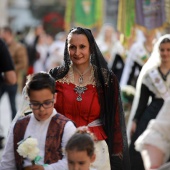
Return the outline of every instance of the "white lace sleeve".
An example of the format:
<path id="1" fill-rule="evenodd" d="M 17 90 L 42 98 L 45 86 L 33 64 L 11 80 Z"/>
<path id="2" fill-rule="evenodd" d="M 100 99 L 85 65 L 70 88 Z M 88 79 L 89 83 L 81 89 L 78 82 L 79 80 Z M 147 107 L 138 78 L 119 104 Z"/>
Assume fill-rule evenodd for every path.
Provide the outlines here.
<path id="1" fill-rule="evenodd" d="M 156 119 L 150 121 L 148 126 L 146 130 L 144 132 L 137 140 L 135 143 L 135 148 L 136 150 L 141 152 L 144 148 L 145 144 L 150 144 L 157 147 L 158 148 L 165 153 L 165 160 L 167 160 L 169 158 L 170 154 L 170 137 L 169 133 L 170 129 L 170 121 L 169 123 L 170 116 L 169 112 L 170 108 L 170 98 L 165 101 L 165 102 Z"/>

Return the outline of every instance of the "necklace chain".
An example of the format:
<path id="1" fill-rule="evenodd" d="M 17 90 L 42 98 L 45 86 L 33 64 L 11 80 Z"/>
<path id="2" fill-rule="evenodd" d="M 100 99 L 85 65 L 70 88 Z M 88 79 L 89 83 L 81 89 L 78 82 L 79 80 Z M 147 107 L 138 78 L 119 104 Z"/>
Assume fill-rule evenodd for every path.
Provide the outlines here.
<path id="1" fill-rule="evenodd" d="M 81 97 L 82 93 L 84 93 L 87 89 L 87 88 L 85 85 L 84 87 L 80 85 L 83 85 L 83 79 L 84 81 L 83 76 L 87 73 L 89 73 L 87 72 L 91 69 L 91 65 L 89 65 L 89 67 L 82 73 L 74 66 L 73 68 L 76 72 L 77 70 L 77 74 L 78 73 L 80 77 L 79 78 L 79 86 L 77 86 L 74 88 L 74 92 L 75 90 L 78 95 L 78 96 L 76 100 L 80 102 L 81 100 L 82 102 L 82 95 Z"/>
<path id="2" fill-rule="evenodd" d="M 91 65 L 89 65 L 89 67 L 83 72 L 85 73 L 81 73 L 74 65 L 74 70 L 76 70 L 80 77 L 79 78 L 79 85 L 82 85 L 83 83 L 83 79 L 84 81 L 83 76 L 87 73 L 89 73 L 87 72 L 91 69 Z"/>

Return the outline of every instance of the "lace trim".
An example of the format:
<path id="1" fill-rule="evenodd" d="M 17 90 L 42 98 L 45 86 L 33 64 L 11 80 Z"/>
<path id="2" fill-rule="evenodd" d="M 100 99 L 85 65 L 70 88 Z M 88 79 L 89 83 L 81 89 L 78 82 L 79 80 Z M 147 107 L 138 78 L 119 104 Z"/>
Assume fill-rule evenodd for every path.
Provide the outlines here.
<path id="1" fill-rule="evenodd" d="M 157 69 L 153 69 L 153 70 L 149 72 L 149 75 L 153 84 L 157 90 L 159 92 L 161 96 L 164 100 L 168 98 L 170 96 L 170 92 L 165 83 L 162 79 Z"/>
<path id="2" fill-rule="evenodd" d="M 56 80 L 56 82 L 67 83 L 67 84 L 71 83 L 77 85 L 75 86 L 80 86 L 74 82 L 74 74 L 72 64 L 71 64 L 68 72 L 62 79 Z M 94 75 L 94 71 L 92 66 L 91 71 L 91 73 L 89 77 L 88 81 L 86 81 L 83 85 L 83 86 L 90 85 L 96 86 Z"/>
<path id="3" fill-rule="evenodd" d="M 101 126 L 102 124 L 101 120 L 99 119 L 97 119 L 93 121 L 86 126 L 91 127 Z"/>

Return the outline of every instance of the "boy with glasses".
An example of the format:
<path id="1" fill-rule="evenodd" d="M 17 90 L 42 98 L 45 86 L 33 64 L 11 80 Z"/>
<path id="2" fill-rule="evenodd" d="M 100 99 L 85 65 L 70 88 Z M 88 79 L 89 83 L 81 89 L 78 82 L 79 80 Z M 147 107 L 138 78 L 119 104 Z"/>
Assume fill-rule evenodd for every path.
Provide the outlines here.
<path id="1" fill-rule="evenodd" d="M 1 161 L 0 168 L 2 170 L 16 170 L 14 169 L 23 170 L 32 170 L 30 169 L 39 170 L 54 170 L 52 169 L 62 170 L 67 169 L 67 162 L 65 156 L 62 152 L 62 148 L 64 148 L 67 142 L 74 132 L 75 132 L 76 128 L 72 122 L 67 118 L 60 114 L 54 109 L 55 98 L 55 81 L 49 74 L 44 72 L 40 72 L 29 76 L 25 87 L 29 98 L 29 105 L 32 110 L 32 113 L 28 115 L 17 120 L 13 127 L 11 128 L 4 151 Z M 32 162 L 30 160 L 19 155 L 17 151 L 18 147 L 18 143 L 23 140 L 28 138 L 30 136 L 38 140 L 38 147 L 40 151 L 38 156 L 42 157 L 41 158 L 37 165 L 32 165 Z M 47 164 L 46 167 L 42 165 Z"/>

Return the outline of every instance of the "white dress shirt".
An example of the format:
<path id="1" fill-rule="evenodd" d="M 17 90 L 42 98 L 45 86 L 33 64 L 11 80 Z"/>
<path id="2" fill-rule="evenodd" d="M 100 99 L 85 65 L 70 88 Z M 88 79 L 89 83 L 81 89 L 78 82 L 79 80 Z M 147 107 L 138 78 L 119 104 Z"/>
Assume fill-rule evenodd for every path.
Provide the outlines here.
<path id="1" fill-rule="evenodd" d="M 39 121 L 35 118 L 33 113 L 32 112 L 31 117 L 26 130 L 25 132 L 24 139 L 30 136 L 37 139 L 38 141 L 38 147 L 40 151 L 39 154 L 42 158 L 39 162 L 39 164 L 43 165 L 44 163 L 44 155 L 46 136 L 48 128 L 50 122 L 52 117 L 56 114 L 57 114 L 56 110 L 54 109 L 52 114 L 51 115 L 47 120 L 43 121 Z M 12 126 L 9 133 L 2 157 L 0 166 L 0 170 L 16 170 L 16 168 L 14 152 L 13 131 L 13 126 Z M 76 129 L 76 128 L 72 122 L 70 121 L 69 121 L 65 124 L 64 131 L 62 138 L 62 142 L 61 144 L 62 148 L 65 148 L 65 146 L 70 137 L 75 133 Z M 68 170 L 67 160 L 63 152 L 63 158 L 57 162 L 44 167 L 45 170 Z M 28 159 L 24 159 L 24 167 L 27 166 L 31 165 L 31 163 Z"/>

